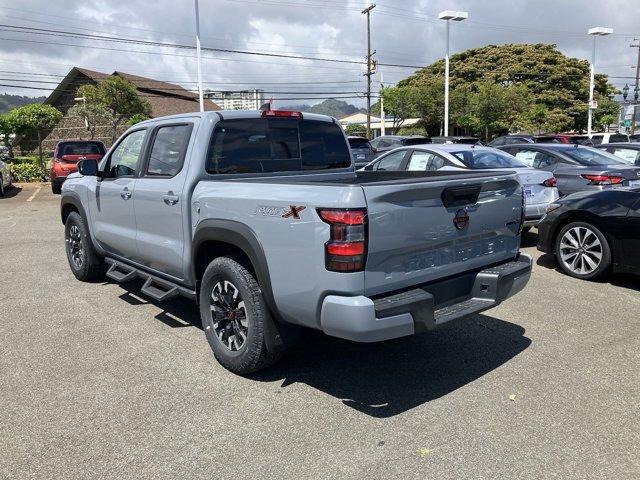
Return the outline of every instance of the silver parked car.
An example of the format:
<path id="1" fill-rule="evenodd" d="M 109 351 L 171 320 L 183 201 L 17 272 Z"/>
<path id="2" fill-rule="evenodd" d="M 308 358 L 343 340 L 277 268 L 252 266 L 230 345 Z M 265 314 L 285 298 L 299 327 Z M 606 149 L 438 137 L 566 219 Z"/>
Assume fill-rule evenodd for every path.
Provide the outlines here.
<path id="1" fill-rule="evenodd" d="M 524 144 L 500 147 L 500 149 L 512 154 L 525 163 L 537 169 L 552 172 L 558 181 L 557 185 L 561 195 L 567 195 L 580 191 L 589 191 L 602 190 L 617 187 L 640 187 L 640 168 L 629 165 L 616 156 L 595 148 L 581 145 L 557 144 Z"/>
<path id="2" fill-rule="evenodd" d="M 6 190 L 12 188 L 12 178 L 9 164 L 6 157 L 0 157 L 0 197 L 4 196 Z"/>
<path id="3" fill-rule="evenodd" d="M 525 214 L 525 226 L 529 227 L 537 225 L 546 212 L 547 207 L 560 197 L 556 185 L 556 180 L 552 173 L 534 169 L 505 152 L 489 147 L 475 145 L 457 144 L 433 144 L 399 148 L 377 159 L 365 167 L 365 170 L 396 170 L 419 171 L 454 170 L 491 170 L 502 171 L 507 170 L 516 172 L 524 188 L 526 205 Z"/>

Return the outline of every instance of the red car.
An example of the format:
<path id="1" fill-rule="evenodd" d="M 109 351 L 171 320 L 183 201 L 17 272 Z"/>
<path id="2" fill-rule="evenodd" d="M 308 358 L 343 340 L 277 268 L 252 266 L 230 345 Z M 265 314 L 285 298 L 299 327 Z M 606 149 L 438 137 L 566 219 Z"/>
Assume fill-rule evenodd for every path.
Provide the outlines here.
<path id="1" fill-rule="evenodd" d="M 58 143 L 54 151 L 53 160 L 50 173 L 51 186 L 53 194 L 60 194 L 62 185 L 69 174 L 77 171 L 77 165 L 78 161 L 88 159 L 100 161 L 106 152 L 104 144 L 100 141 L 88 140 L 89 141 L 80 140 L 76 141 L 62 141 Z"/>

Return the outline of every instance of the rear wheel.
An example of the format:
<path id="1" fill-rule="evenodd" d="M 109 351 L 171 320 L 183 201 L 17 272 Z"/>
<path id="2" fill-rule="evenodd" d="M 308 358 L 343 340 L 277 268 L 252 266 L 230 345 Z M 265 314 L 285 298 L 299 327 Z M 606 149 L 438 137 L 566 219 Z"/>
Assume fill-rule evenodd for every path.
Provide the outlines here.
<path id="1" fill-rule="evenodd" d="M 61 184 L 57 184 L 53 182 L 51 184 L 52 193 L 55 194 L 60 194 L 61 192 Z"/>
<path id="2" fill-rule="evenodd" d="M 611 251 L 607 239 L 599 229 L 590 223 L 582 222 L 572 222 L 564 227 L 557 236 L 555 248 L 556 259 L 563 271 L 573 277 L 588 280 L 594 280 L 602 277 L 607 273 L 611 265 Z"/>
<path id="3" fill-rule="evenodd" d="M 97 255 L 89 236 L 89 232 L 84 220 L 78 212 L 71 212 L 67 218 L 65 224 L 65 240 L 67 257 L 71 269 L 74 275 L 78 280 L 87 281 L 97 278 L 104 273 L 104 263 Z"/>
<path id="4" fill-rule="evenodd" d="M 267 367 L 276 362 L 280 357 L 280 353 L 272 353 L 268 351 L 265 343 L 266 325 L 269 320 L 269 313 L 257 282 L 251 273 L 233 258 L 219 257 L 211 262 L 204 273 L 199 296 L 201 319 L 206 336 L 215 357 L 221 365 L 232 372 L 242 375 L 251 373 Z"/>

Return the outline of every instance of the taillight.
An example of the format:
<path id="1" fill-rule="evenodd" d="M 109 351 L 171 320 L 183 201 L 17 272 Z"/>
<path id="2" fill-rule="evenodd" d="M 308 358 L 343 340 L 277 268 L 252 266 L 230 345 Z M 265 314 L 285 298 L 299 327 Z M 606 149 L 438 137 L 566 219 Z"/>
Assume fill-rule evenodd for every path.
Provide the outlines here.
<path id="1" fill-rule="evenodd" d="M 272 110 L 263 110 L 261 116 L 264 117 L 278 117 L 293 118 L 302 119 L 303 117 L 302 113 L 297 111 Z"/>
<path id="2" fill-rule="evenodd" d="M 338 272 L 354 272 L 363 270 L 365 266 L 367 239 L 366 225 L 367 213 L 366 209 L 317 209 L 318 213 L 321 219 L 330 226 L 330 239 L 325 245 L 325 265 L 327 270 Z"/>
<path id="3" fill-rule="evenodd" d="M 589 180 L 591 185 L 614 185 L 623 184 L 624 178 L 619 176 L 601 175 L 590 175 L 586 174 L 581 176 L 586 179 Z"/>
<path id="4" fill-rule="evenodd" d="M 557 185 L 557 180 L 555 177 L 551 177 L 551 178 L 545 180 L 542 184 L 543 186 L 548 187 L 556 187 Z"/>

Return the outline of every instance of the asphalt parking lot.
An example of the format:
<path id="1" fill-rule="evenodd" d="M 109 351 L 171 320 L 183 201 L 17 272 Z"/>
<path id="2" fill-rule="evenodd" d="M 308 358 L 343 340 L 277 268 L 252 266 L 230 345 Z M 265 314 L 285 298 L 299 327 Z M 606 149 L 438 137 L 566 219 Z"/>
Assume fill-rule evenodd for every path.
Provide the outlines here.
<path id="1" fill-rule="evenodd" d="M 202 332 L 195 304 L 179 299 L 163 306 L 139 295 L 139 285 L 121 286 L 111 282 L 84 284 L 75 280 L 67 266 L 57 198 L 47 185 L 25 185 L 0 200 L 0 452 L 0 478 L 339 478 L 468 479 L 489 478 L 640 479 L 640 277 L 614 276 L 606 283 L 589 283 L 572 279 L 555 271 L 553 261 L 535 250 L 535 233 L 525 239 L 524 249 L 536 258 L 532 280 L 523 293 L 479 316 L 429 334 L 373 345 L 357 345 L 311 332 L 278 366 L 247 379 L 230 374 L 215 362 Z"/>

